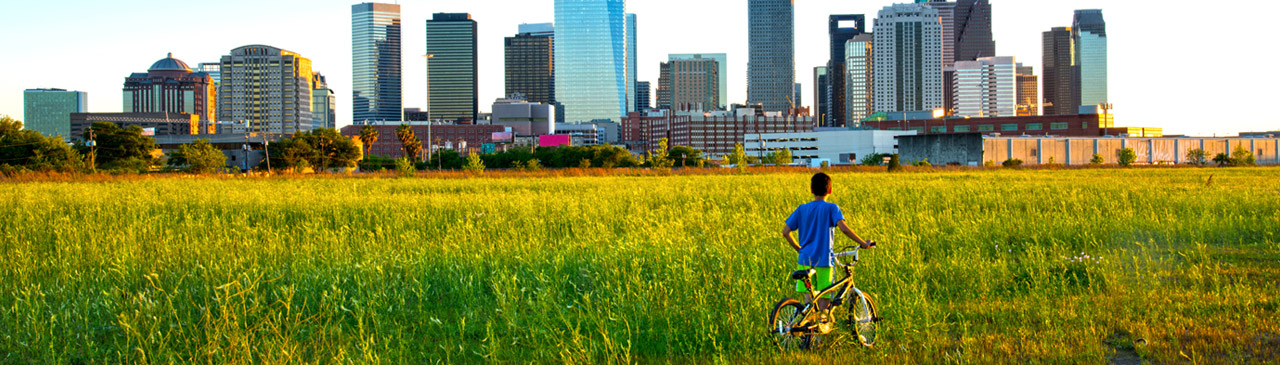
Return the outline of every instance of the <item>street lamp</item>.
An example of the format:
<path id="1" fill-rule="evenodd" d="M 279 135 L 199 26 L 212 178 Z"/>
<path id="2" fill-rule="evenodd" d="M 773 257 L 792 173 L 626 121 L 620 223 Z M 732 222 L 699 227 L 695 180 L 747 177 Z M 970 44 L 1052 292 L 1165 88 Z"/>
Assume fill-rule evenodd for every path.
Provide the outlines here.
<path id="1" fill-rule="evenodd" d="M 429 68 L 430 60 L 434 58 L 435 54 L 423 54 L 426 66 L 426 80 L 427 86 L 425 111 L 427 116 L 428 135 L 426 140 L 429 144 L 432 140 L 432 116 L 430 112 L 430 73 Z M 428 155 L 428 164 L 434 153 L 432 146 L 428 146 L 427 157 Z"/>

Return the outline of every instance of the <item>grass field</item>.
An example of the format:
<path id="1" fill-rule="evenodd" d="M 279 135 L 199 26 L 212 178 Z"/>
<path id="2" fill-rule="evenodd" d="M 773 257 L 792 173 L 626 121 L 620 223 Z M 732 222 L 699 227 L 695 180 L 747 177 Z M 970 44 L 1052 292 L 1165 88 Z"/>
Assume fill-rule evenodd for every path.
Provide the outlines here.
<path id="1" fill-rule="evenodd" d="M 0 182 L 0 363 L 147 362 L 547 362 L 871 361 L 875 363 L 1029 361 L 1044 362 L 1276 362 L 1280 353 L 1280 168 L 837 173 L 835 196 L 854 230 L 882 245 L 864 254 L 856 283 L 877 299 L 884 320 L 876 349 L 863 349 L 842 338 L 810 353 L 778 354 L 765 334 L 767 313 L 776 301 L 793 293 L 787 277 L 796 257 L 776 234 L 790 211 L 807 200 L 807 173 L 648 177 L 572 177 L 505 179 L 286 178 L 260 179 L 166 178 L 89 182 Z"/>

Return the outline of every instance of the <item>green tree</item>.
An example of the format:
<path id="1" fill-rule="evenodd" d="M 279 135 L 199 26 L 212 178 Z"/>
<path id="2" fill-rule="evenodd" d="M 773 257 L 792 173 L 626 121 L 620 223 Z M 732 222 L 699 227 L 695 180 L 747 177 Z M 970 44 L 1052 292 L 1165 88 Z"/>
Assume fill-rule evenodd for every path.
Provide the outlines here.
<path id="1" fill-rule="evenodd" d="M 1119 165 L 1127 167 L 1132 165 L 1137 159 L 1137 155 L 1135 151 L 1131 148 L 1124 148 L 1118 152 L 1118 161 Z"/>
<path id="2" fill-rule="evenodd" d="M 591 160 L 587 159 L 583 158 L 585 159 L 580 160 L 579 165 L 578 167 L 582 169 L 587 169 L 591 168 L 592 164 Z"/>
<path id="3" fill-rule="evenodd" d="M 889 157 L 889 154 L 869 154 L 862 159 L 859 163 L 860 165 L 869 166 L 880 166 L 884 164 L 884 157 Z"/>
<path id="4" fill-rule="evenodd" d="M 739 171 L 746 171 L 746 168 L 749 163 L 749 157 L 746 155 L 744 146 L 740 143 L 735 145 L 734 150 L 731 154 L 725 156 L 727 162 L 731 165 L 735 165 Z"/>
<path id="5" fill-rule="evenodd" d="M 766 163 L 770 163 L 776 165 L 782 166 L 783 165 L 789 165 L 793 162 L 793 158 L 792 154 L 789 149 L 784 148 L 771 152 L 766 158 Z"/>
<path id="6" fill-rule="evenodd" d="M 541 163 L 536 159 L 531 159 L 526 162 L 525 167 L 526 171 L 532 171 L 536 172 L 541 170 Z"/>
<path id="7" fill-rule="evenodd" d="M 473 152 L 468 155 L 467 162 L 463 169 L 471 173 L 476 174 L 483 173 L 486 167 L 479 154 Z"/>
<path id="8" fill-rule="evenodd" d="M 670 169 L 674 163 L 668 156 L 668 140 L 665 138 L 660 138 L 658 149 L 650 151 L 649 163 L 651 168 L 662 169 Z"/>
<path id="9" fill-rule="evenodd" d="M 359 150 L 352 140 L 342 135 L 333 129 L 323 128 L 305 132 L 298 132 L 291 138 L 285 138 L 269 144 L 270 160 L 270 165 L 300 172 L 312 168 L 318 171 L 327 171 L 332 168 L 348 168 L 356 166 L 360 156 Z M 263 168 L 267 164 L 264 160 Z"/>
<path id="10" fill-rule="evenodd" d="M 1250 150 L 1246 149 L 1242 146 L 1237 146 L 1237 148 L 1233 151 L 1230 162 L 1230 166 L 1256 166 L 1256 160 L 1253 153 Z"/>
<path id="11" fill-rule="evenodd" d="M 422 151 L 422 143 L 409 125 L 401 124 L 396 131 L 396 135 L 402 145 L 402 149 L 406 157 L 413 161 L 417 161 Z"/>
<path id="12" fill-rule="evenodd" d="M 914 166 L 919 167 L 932 167 L 931 163 L 926 159 L 921 160 L 914 163 Z"/>
<path id="13" fill-rule="evenodd" d="M 1105 161 L 1103 157 L 1099 154 L 1094 154 L 1090 160 L 1090 164 L 1095 165 L 1100 165 L 1104 163 Z"/>
<path id="14" fill-rule="evenodd" d="M 1197 148 L 1188 151 L 1186 155 L 1187 163 L 1191 165 L 1198 166 L 1202 166 L 1207 165 L 1208 161 L 1206 152 L 1202 149 Z"/>
<path id="15" fill-rule="evenodd" d="M 226 167 L 226 162 L 227 158 L 225 154 L 210 144 L 208 139 L 197 139 L 192 143 L 179 146 L 178 150 L 169 154 L 167 164 L 171 167 L 198 174 L 211 173 L 217 172 Z"/>
<path id="16" fill-rule="evenodd" d="M 1016 159 L 1012 158 L 1003 162 L 1002 165 L 1005 168 L 1019 168 L 1023 165 L 1023 161 L 1019 159 Z"/>
<path id="17" fill-rule="evenodd" d="M 359 138 L 363 146 L 362 155 L 368 155 L 368 152 L 376 141 L 380 138 L 380 133 L 374 126 L 367 125 L 362 127 L 359 136 Z"/>
<path id="18" fill-rule="evenodd" d="M 409 177 L 413 175 L 417 170 L 414 166 L 413 162 L 407 158 L 396 159 L 395 166 L 396 170 L 401 176 L 405 177 Z"/>
<path id="19" fill-rule="evenodd" d="M 673 166 L 678 164 L 682 167 L 689 167 L 700 166 L 705 164 L 702 151 L 686 146 L 676 146 L 671 148 L 668 157 L 674 160 Z"/>
<path id="20" fill-rule="evenodd" d="M 157 161 L 152 154 L 157 148 L 153 137 L 143 135 L 143 129 L 137 125 L 120 128 L 113 123 L 105 122 L 95 122 L 85 132 L 77 146 L 81 153 L 92 154 L 91 159 L 94 164 L 108 170 L 120 170 L 143 171 L 150 169 Z M 97 147 L 91 147 L 87 143 L 91 137 Z"/>
<path id="21" fill-rule="evenodd" d="M 1220 167 L 1225 167 L 1231 165 L 1232 161 L 1231 157 L 1225 153 L 1219 153 L 1214 157 L 1213 161 Z"/>
<path id="22" fill-rule="evenodd" d="M 900 162 L 900 158 L 898 154 L 894 154 L 889 158 L 891 158 L 888 167 L 888 172 L 899 172 L 904 170 Z"/>
<path id="23" fill-rule="evenodd" d="M 0 167 L 9 166 L 3 170 L 22 170 L 70 172 L 82 170 L 86 165 L 83 156 L 73 148 L 64 143 L 61 137 L 51 136 L 45 136 L 35 131 L 22 129 L 23 123 L 6 115 L 0 115 Z"/>

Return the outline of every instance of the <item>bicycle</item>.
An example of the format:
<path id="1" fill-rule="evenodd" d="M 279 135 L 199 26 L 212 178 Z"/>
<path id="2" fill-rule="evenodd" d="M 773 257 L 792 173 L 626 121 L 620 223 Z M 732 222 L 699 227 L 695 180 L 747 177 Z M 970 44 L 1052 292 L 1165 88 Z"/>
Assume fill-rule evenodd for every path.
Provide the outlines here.
<path id="1" fill-rule="evenodd" d="M 863 346 L 872 347 L 875 343 L 878 323 L 883 319 L 877 316 L 874 301 L 865 293 L 853 285 L 852 269 L 859 261 L 858 247 L 852 246 L 841 250 L 853 250 L 832 255 L 834 262 L 843 269 L 845 276 L 830 286 L 819 291 L 814 290 L 811 279 L 817 270 L 809 269 L 796 271 L 791 274 L 791 280 L 802 280 L 812 299 L 808 304 L 793 298 L 786 298 L 776 304 L 769 315 L 770 332 L 776 345 L 783 351 L 808 349 L 811 345 L 814 336 L 827 335 L 834 330 L 834 310 L 852 299 L 848 322 L 853 328 L 854 335 Z M 834 299 L 825 310 L 817 310 L 817 299 L 837 292 Z M 852 257 L 853 263 L 845 265 L 838 260 L 843 257 Z"/>

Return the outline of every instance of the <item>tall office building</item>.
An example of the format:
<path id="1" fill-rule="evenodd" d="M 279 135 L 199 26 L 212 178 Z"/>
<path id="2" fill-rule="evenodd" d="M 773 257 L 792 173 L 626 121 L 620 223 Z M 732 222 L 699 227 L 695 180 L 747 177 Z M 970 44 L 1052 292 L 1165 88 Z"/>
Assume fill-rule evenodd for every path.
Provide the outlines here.
<path id="1" fill-rule="evenodd" d="M 1017 66 L 1017 102 L 1017 116 L 1039 116 L 1039 78 L 1034 73 L 1033 66 L 1023 66 L 1020 62 Z"/>
<path id="2" fill-rule="evenodd" d="M 802 87 L 803 87 L 801 83 L 795 83 L 793 90 L 793 97 L 790 99 L 791 103 L 789 106 L 793 108 L 798 108 L 803 106 L 802 101 Z"/>
<path id="3" fill-rule="evenodd" d="M 721 104 L 719 97 L 719 66 L 716 60 L 708 58 L 697 58 L 685 60 L 677 60 L 661 63 L 658 99 L 659 108 L 666 109 L 687 110 L 687 106 L 693 106 L 700 110 L 711 110 Z"/>
<path id="4" fill-rule="evenodd" d="M 1013 57 L 984 57 L 974 61 L 956 61 L 956 74 L 954 82 L 955 115 L 965 117 L 1011 117 L 1017 115 L 1017 94 L 1016 63 Z"/>
<path id="5" fill-rule="evenodd" d="M 984 57 L 994 57 L 997 52 L 992 30 L 992 12 L 989 0 L 957 0 L 954 12 L 953 36 L 954 61 L 969 61 Z"/>
<path id="6" fill-rule="evenodd" d="M 636 103 L 635 110 L 642 112 L 646 110 L 652 109 L 651 102 L 651 86 L 649 81 L 638 81 L 636 89 Z"/>
<path id="7" fill-rule="evenodd" d="M 221 82 L 220 63 L 199 63 L 197 67 L 194 71 L 203 72 L 209 75 L 212 79 L 215 85 L 215 89 Z"/>
<path id="8" fill-rule="evenodd" d="M 233 49 L 230 55 L 221 56 L 222 83 L 218 91 L 218 120 L 225 122 L 247 123 L 249 130 L 283 134 L 291 134 L 312 129 L 312 78 L 313 74 L 310 60 L 296 53 L 274 47 L 262 45 L 249 45 Z M 244 126 L 230 128 L 235 131 Z"/>
<path id="9" fill-rule="evenodd" d="M 32 130 L 48 136 L 62 136 L 64 140 L 79 138 L 79 136 L 71 136 L 71 113 L 87 113 L 87 93 L 79 91 L 70 91 L 62 89 L 29 89 L 24 91 L 24 106 L 23 129 Z"/>
<path id="10" fill-rule="evenodd" d="M 637 19 L 636 14 L 632 13 L 626 14 L 627 54 L 626 68 L 627 80 L 627 87 L 626 91 L 627 95 L 627 112 L 636 111 L 635 107 L 636 83 L 638 82 L 637 71 L 638 54 L 637 41 Z"/>
<path id="11" fill-rule="evenodd" d="M 173 58 L 171 52 L 167 57 L 156 62 L 145 72 L 132 74 L 126 78 L 123 89 L 123 113 L 183 113 L 197 115 L 203 122 L 216 121 L 216 107 L 217 93 L 215 83 L 211 76 L 203 72 L 193 72 L 184 61 Z"/>
<path id="12" fill-rule="evenodd" d="M 522 24 L 518 34 L 512 37 L 506 37 L 504 45 L 505 55 L 505 96 L 517 93 L 523 94 L 528 102 L 547 104 L 554 104 L 555 100 L 554 27 L 548 23 L 547 24 Z"/>
<path id="13" fill-rule="evenodd" d="M 858 121 L 848 117 L 846 105 L 846 56 L 845 48 L 848 41 L 865 32 L 865 17 L 861 14 L 849 14 L 847 15 L 829 15 L 830 58 L 827 65 L 827 69 L 830 74 L 828 92 L 823 94 L 815 95 L 815 99 L 824 98 L 827 104 L 829 119 L 821 122 L 820 127 L 846 126 Z"/>
<path id="14" fill-rule="evenodd" d="M 778 111 L 787 110 L 791 102 L 789 100 L 794 94 L 795 73 L 794 52 L 795 43 L 794 34 L 794 2 L 790 0 L 748 0 L 748 28 L 749 50 L 748 77 L 748 104 L 763 104 L 764 111 Z"/>
<path id="15" fill-rule="evenodd" d="M 845 47 L 845 99 L 844 103 L 846 120 L 845 126 L 857 126 L 863 120 L 873 114 L 874 98 L 874 36 L 870 34 L 860 34 L 847 41 Z"/>
<path id="16" fill-rule="evenodd" d="M 1106 25 L 1101 10 L 1094 9 L 1088 10 L 1076 10 L 1071 30 L 1074 49 L 1075 79 L 1073 83 L 1078 91 L 1080 109 L 1085 107 L 1092 111 L 1098 105 L 1108 103 L 1108 71 Z"/>
<path id="17" fill-rule="evenodd" d="M 590 122 L 596 120 L 619 120 L 630 107 L 626 105 L 628 100 L 627 47 L 625 0 L 555 0 L 555 55 L 556 99 L 565 106 L 565 120 L 569 122 Z"/>
<path id="18" fill-rule="evenodd" d="M 942 33 L 941 24 L 936 10 L 922 4 L 897 4 L 881 9 L 874 23 L 874 75 L 875 89 L 874 112 L 922 111 L 944 108 L 944 90 L 947 86 L 943 76 Z"/>
<path id="19" fill-rule="evenodd" d="M 718 88 L 720 93 L 719 95 L 720 105 L 710 106 L 719 109 L 727 109 L 729 100 L 728 95 L 728 91 L 727 54 L 723 53 L 693 53 L 689 54 L 668 54 L 668 61 L 699 59 L 714 59 L 718 65 L 718 75 L 719 83 Z"/>
<path id="20" fill-rule="evenodd" d="M 403 119 L 402 78 L 402 26 L 399 4 L 361 3 L 352 6 L 352 113 L 354 121 L 398 121 Z"/>
<path id="21" fill-rule="evenodd" d="M 325 76 L 319 73 L 313 73 L 312 80 L 313 89 L 312 94 L 312 102 L 313 128 L 323 128 L 336 129 L 336 96 L 333 90 L 329 88 Z"/>
<path id="22" fill-rule="evenodd" d="M 829 73 L 827 66 L 819 66 L 814 68 L 814 91 L 815 99 L 813 104 L 815 121 L 818 125 L 827 125 L 829 117 L 828 108 L 829 101 L 824 96 L 830 96 Z"/>
<path id="23" fill-rule="evenodd" d="M 429 56 L 427 63 L 427 111 L 433 120 L 476 120 L 479 114 L 478 103 L 478 79 L 477 24 L 468 13 L 435 13 L 432 18 L 426 21 L 426 52 Z"/>
<path id="24" fill-rule="evenodd" d="M 1078 89 L 1072 84 L 1075 78 L 1074 61 L 1074 46 L 1072 38 L 1072 27 L 1056 27 L 1043 34 L 1043 59 L 1042 71 L 1043 75 L 1042 84 L 1043 101 L 1042 105 L 1043 115 L 1074 115 L 1078 113 L 1079 103 Z"/>

